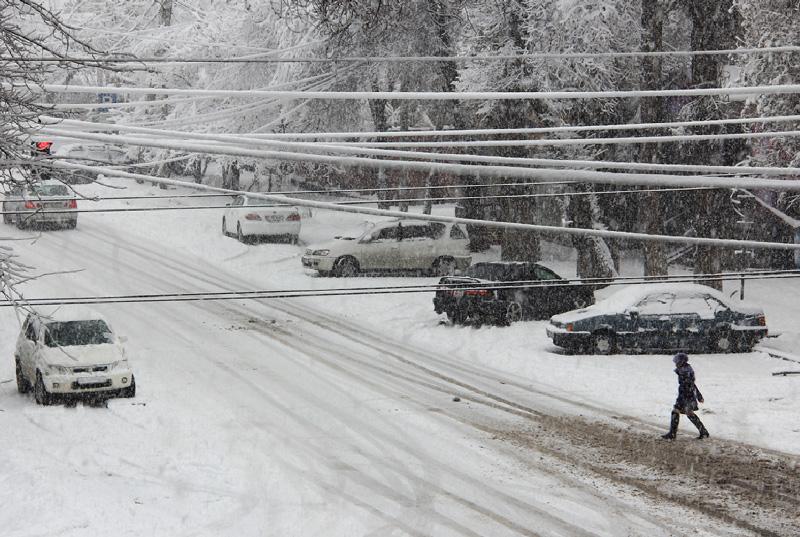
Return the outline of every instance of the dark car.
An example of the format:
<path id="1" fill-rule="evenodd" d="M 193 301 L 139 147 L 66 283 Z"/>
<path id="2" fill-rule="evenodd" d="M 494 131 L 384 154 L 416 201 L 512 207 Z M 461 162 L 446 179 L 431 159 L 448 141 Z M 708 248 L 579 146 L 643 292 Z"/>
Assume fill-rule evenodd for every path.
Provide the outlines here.
<path id="1" fill-rule="evenodd" d="M 619 351 L 683 351 L 748 352 L 768 332 L 763 309 L 732 305 L 726 296 L 714 289 L 703 285 L 687 283 L 664 283 L 660 284 L 631 285 L 592 306 L 552 317 L 546 332 L 555 344 L 568 350 L 601 354 L 609 354 Z"/>
<path id="2" fill-rule="evenodd" d="M 552 315 L 594 303 L 593 287 L 563 279 L 550 269 L 537 263 L 521 262 L 483 262 L 474 264 L 467 268 L 464 276 L 442 278 L 439 283 L 448 287 L 437 290 L 434 300 L 434 308 L 437 313 L 446 313 L 450 320 L 458 324 L 470 323 L 479 324 L 486 323 L 504 325 L 523 319 L 546 319 Z"/>

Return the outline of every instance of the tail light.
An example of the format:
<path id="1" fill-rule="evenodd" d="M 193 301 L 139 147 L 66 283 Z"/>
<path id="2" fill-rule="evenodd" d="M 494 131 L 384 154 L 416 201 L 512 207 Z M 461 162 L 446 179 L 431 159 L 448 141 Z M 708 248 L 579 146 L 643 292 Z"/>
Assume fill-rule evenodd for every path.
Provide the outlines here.
<path id="1" fill-rule="evenodd" d="M 31 201 L 27 201 L 25 204 L 25 208 L 28 209 L 35 209 L 39 207 L 39 205 Z"/>
<path id="2" fill-rule="evenodd" d="M 301 217 L 299 213 L 292 213 L 287 217 L 287 221 L 300 221 L 301 219 Z"/>
<path id="3" fill-rule="evenodd" d="M 758 325 L 761 326 L 766 326 L 766 320 L 765 315 L 759 315 L 757 318 Z"/>
<path id="4" fill-rule="evenodd" d="M 565 330 L 569 332 L 571 332 L 574 330 L 574 326 L 573 323 L 567 323 L 565 327 Z"/>
<path id="5" fill-rule="evenodd" d="M 66 207 L 70 208 L 71 209 L 77 209 L 77 201 L 74 199 L 72 199 L 67 202 Z"/>
<path id="6" fill-rule="evenodd" d="M 485 289 L 473 289 L 471 290 L 465 290 L 464 293 L 465 296 L 493 297 L 493 291 Z"/>
<path id="7" fill-rule="evenodd" d="M 258 221 L 263 220 L 261 216 L 255 213 L 248 213 L 245 217 L 246 220 L 250 220 L 252 221 L 256 220 Z"/>

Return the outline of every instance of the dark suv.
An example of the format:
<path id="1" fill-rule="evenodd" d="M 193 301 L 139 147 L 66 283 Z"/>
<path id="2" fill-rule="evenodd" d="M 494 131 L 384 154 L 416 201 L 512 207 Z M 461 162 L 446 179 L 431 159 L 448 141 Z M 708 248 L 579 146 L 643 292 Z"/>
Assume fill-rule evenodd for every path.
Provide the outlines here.
<path id="1" fill-rule="evenodd" d="M 479 325 L 486 323 L 504 325 L 523 319 L 546 319 L 553 315 L 594 304 L 593 287 L 563 279 L 548 268 L 537 263 L 521 262 L 484 262 L 471 265 L 466 271 L 465 276 L 441 278 L 439 283 L 447 288 L 438 289 L 433 300 L 436 313 L 445 313 L 454 324 L 474 323 Z"/>

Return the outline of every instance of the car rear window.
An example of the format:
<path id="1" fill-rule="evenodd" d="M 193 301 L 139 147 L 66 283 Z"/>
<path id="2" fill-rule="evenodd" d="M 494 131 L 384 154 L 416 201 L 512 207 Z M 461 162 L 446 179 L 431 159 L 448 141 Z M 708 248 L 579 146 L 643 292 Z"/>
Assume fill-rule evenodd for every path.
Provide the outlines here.
<path id="1" fill-rule="evenodd" d="M 69 195 L 69 190 L 66 186 L 62 185 L 35 185 L 30 188 L 31 195 L 39 196 L 43 197 L 52 196 L 62 196 Z"/>
<path id="2" fill-rule="evenodd" d="M 524 265 L 520 264 L 511 264 L 500 263 L 496 264 L 479 264 L 471 266 L 467 270 L 467 275 L 476 278 L 494 281 L 522 281 L 528 278 Z"/>
<path id="3" fill-rule="evenodd" d="M 113 336 L 109 327 L 103 320 L 82 320 L 80 321 L 56 322 L 47 323 L 45 334 L 45 344 L 50 347 L 92 345 L 111 343 L 113 342 Z"/>

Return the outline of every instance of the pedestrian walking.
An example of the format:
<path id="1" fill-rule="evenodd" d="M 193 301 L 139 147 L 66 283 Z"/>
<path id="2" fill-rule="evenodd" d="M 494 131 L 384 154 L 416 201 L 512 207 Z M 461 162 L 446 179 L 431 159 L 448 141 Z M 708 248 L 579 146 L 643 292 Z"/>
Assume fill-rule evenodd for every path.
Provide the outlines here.
<path id="1" fill-rule="evenodd" d="M 685 414 L 692 423 L 697 427 L 699 434 L 698 439 L 709 438 L 709 433 L 699 418 L 695 413 L 698 409 L 698 403 L 704 403 L 703 397 L 695 383 L 695 375 L 692 367 L 688 362 L 688 355 L 681 352 L 672 357 L 676 367 L 674 371 L 678 376 L 678 396 L 671 413 L 670 430 L 661 437 L 670 440 L 675 439 L 681 414 Z"/>

